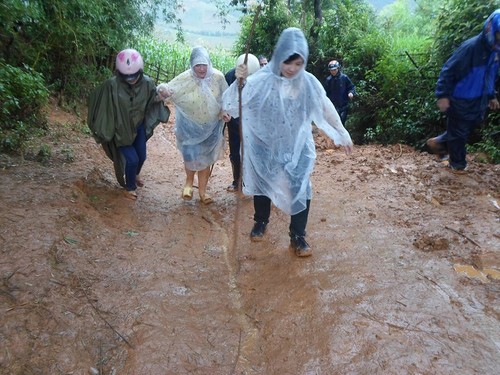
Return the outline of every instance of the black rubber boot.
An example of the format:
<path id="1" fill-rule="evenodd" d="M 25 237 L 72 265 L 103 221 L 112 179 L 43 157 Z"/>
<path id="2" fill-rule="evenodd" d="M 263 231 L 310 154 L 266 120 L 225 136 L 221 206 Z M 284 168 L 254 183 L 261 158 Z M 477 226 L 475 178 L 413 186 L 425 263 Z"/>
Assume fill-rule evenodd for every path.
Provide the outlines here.
<path id="1" fill-rule="evenodd" d="M 265 222 L 261 222 L 257 221 L 254 225 L 250 234 L 251 241 L 255 242 L 259 242 L 262 241 L 264 234 L 266 230 L 267 223 Z"/>
<path id="2" fill-rule="evenodd" d="M 238 183 L 240 176 L 240 168 L 239 164 L 234 163 L 236 162 L 231 161 L 232 168 L 233 174 L 233 180 L 232 184 L 228 186 L 226 190 L 229 192 L 234 192 L 238 191 L 239 185 L 238 187 Z"/>
<path id="3" fill-rule="evenodd" d="M 293 234 L 290 233 L 290 246 L 294 251 L 295 255 L 299 257 L 307 257 L 312 255 L 312 250 L 308 243 L 306 242 L 305 237 L 306 236 L 300 236 Z"/>

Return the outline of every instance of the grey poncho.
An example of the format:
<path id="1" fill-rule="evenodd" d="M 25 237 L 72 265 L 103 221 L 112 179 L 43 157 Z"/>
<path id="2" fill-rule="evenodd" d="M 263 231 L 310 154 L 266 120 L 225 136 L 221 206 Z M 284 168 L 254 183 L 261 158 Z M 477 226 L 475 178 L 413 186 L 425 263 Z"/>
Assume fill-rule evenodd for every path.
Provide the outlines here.
<path id="1" fill-rule="evenodd" d="M 336 110 L 326 94 L 320 82 L 311 74 L 305 71 L 308 55 L 308 45 L 301 29 L 290 28 L 283 31 L 278 41 L 270 63 L 264 68 L 249 76 L 242 91 L 243 170 L 243 192 L 248 195 L 263 195 L 269 197 L 278 208 L 291 215 L 301 212 L 306 208 L 306 201 L 313 196 L 309 177 L 313 170 L 316 156 L 311 124 L 314 123 L 339 145 L 353 145 L 350 136 L 342 124 Z M 292 78 L 286 78 L 281 75 L 281 64 L 296 52 L 304 59 L 304 65 L 301 71 Z M 238 90 L 236 81 L 225 92 L 223 98 L 223 107 L 232 117 L 238 117 Z"/>
<path id="2" fill-rule="evenodd" d="M 170 98 L 175 105 L 176 113 L 175 131 L 178 148 L 181 152 L 186 166 L 189 170 L 196 171 L 202 170 L 213 164 L 224 156 L 223 141 L 223 122 L 220 116 L 222 95 L 227 86 L 224 76 L 221 72 L 213 68 L 206 48 L 196 46 L 192 51 L 190 61 L 191 68 L 176 77 L 166 85 L 173 93 Z M 205 78 L 198 78 L 195 73 L 194 66 L 200 64 L 209 65 Z"/>

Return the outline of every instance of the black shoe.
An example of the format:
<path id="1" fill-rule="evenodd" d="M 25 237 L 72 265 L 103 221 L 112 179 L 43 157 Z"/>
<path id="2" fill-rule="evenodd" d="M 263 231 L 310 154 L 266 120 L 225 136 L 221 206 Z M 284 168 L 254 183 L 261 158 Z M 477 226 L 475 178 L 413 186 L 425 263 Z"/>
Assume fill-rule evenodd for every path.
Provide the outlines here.
<path id="1" fill-rule="evenodd" d="M 233 183 L 226 188 L 227 191 L 230 192 L 236 192 L 238 189 L 238 185 L 234 180 Z"/>
<path id="2" fill-rule="evenodd" d="M 312 250 L 308 243 L 306 241 L 304 236 L 290 235 L 290 246 L 294 251 L 296 256 L 301 257 L 307 257 L 312 255 Z"/>
<path id="3" fill-rule="evenodd" d="M 264 234 L 266 230 L 267 223 L 263 222 L 255 222 L 255 223 L 250 234 L 250 240 L 254 242 L 258 242 L 262 241 Z"/>

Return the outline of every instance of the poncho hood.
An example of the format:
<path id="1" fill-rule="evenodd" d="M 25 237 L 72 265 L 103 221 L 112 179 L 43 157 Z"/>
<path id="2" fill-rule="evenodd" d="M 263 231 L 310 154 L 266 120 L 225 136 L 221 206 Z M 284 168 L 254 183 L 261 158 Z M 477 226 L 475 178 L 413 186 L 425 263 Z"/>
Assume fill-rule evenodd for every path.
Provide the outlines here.
<path id="1" fill-rule="evenodd" d="M 270 69 L 275 75 L 280 76 L 281 74 L 281 64 L 294 54 L 299 54 L 304 60 L 303 70 L 298 74 L 302 74 L 307 64 L 309 51 L 306 39 L 302 31 L 297 28 L 287 28 L 282 33 L 279 38 L 272 56 L 271 62 L 266 67 L 266 69 Z"/>
<path id="2" fill-rule="evenodd" d="M 350 136 L 343 126 L 333 105 L 326 95 L 321 83 L 312 75 L 304 70 L 308 55 L 307 41 L 302 31 L 296 28 L 289 28 L 283 31 L 278 41 L 270 63 L 247 78 L 241 97 L 242 116 L 240 118 L 243 142 L 243 192 L 247 195 L 261 195 L 269 197 L 276 207 L 289 214 L 293 215 L 303 211 L 312 195 L 312 191 L 309 177 L 312 172 L 316 155 L 311 125 L 313 122 L 339 145 L 353 145 Z M 239 117 L 239 102 L 237 82 L 233 82 L 223 97 L 223 107 L 233 117 Z M 301 55 L 305 62 L 301 70 L 290 79 L 281 75 L 282 63 L 295 54 Z"/>
<path id="3" fill-rule="evenodd" d="M 490 48 L 496 51 L 500 51 L 500 43 L 496 41 L 495 34 L 500 31 L 500 9 L 497 9 L 488 17 L 484 24 L 483 33 Z"/>
<path id="4" fill-rule="evenodd" d="M 196 78 L 200 80 L 204 79 L 208 79 L 212 76 L 214 71 L 208 51 L 204 47 L 200 46 L 195 46 L 192 50 L 190 58 L 190 64 L 192 75 Z M 198 78 L 193 68 L 197 65 L 207 65 L 207 72 L 205 78 Z"/>

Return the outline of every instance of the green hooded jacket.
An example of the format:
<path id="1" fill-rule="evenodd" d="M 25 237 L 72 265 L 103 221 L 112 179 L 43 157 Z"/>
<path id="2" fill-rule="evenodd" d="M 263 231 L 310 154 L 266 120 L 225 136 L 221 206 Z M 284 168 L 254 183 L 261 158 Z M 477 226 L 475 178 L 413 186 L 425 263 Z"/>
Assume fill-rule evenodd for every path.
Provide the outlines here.
<path id="1" fill-rule="evenodd" d="M 113 76 L 91 93 L 88 100 L 88 110 L 87 123 L 96 142 L 102 145 L 107 155 L 114 163 L 116 177 L 120 185 L 124 186 L 124 180 L 123 175 L 125 163 L 117 147 L 131 145 L 135 140 L 138 127 L 144 122 L 147 140 L 151 137 L 156 126 L 161 122 L 168 122 L 170 111 L 162 101 L 155 101 L 156 95 L 156 86 L 150 78 L 143 74 L 135 85 L 130 85 L 118 75 Z"/>

